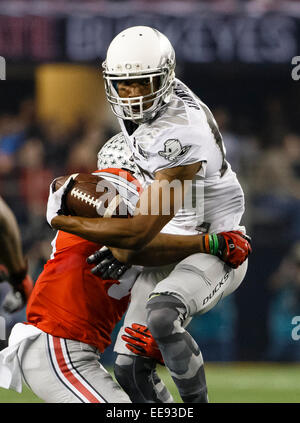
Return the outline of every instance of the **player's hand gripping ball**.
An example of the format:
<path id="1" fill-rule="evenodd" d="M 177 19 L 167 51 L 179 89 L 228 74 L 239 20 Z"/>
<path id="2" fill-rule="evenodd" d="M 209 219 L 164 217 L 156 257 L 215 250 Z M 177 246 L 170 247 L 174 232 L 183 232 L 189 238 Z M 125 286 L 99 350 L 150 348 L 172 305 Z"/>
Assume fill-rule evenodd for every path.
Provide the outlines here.
<path id="1" fill-rule="evenodd" d="M 128 172 L 120 169 L 115 169 L 116 172 L 120 171 L 120 175 L 115 176 L 115 183 L 110 182 L 100 174 L 90 174 L 80 173 L 69 176 L 64 176 L 57 178 L 51 183 L 47 207 L 47 220 L 50 225 L 54 217 L 58 215 L 68 215 L 85 217 L 90 218 L 97 218 L 101 217 L 105 218 L 112 217 L 126 218 L 130 216 L 130 210 L 127 202 L 125 202 L 119 192 L 119 187 L 118 182 L 123 178 L 126 184 L 128 175 L 133 179 Z"/>
<path id="2" fill-rule="evenodd" d="M 91 218 L 108 217 L 118 217 L 127 218 L 131 217 L 135 207 L 136 202 L 142 189 L 140 184 L 126 169 L 104 169 L 105 177 L 101 170 L 91 174 L 81 173 L 69 176 L 63 176 L 56 179 L 52 182 L 50 190 L 54 194 L 50 194 L 48 202 L 48 208 L 50 203 L 50 208 L 54 211 L 52 218 L 57 215 L 71 215 Z M 105 279 L 118 279 L 128 270 L 130 266 L 124 264 L 115 259 L 111 252 L 105 247 L 103 247 L 87 258 L 87 262 L 95 265 L 91 270 L 93 274 L 100 275 Z M 59 195 L 59 198 L 54 198 L 55 194 Z M 49 199 L 51 195 L 53 199 Z"/>

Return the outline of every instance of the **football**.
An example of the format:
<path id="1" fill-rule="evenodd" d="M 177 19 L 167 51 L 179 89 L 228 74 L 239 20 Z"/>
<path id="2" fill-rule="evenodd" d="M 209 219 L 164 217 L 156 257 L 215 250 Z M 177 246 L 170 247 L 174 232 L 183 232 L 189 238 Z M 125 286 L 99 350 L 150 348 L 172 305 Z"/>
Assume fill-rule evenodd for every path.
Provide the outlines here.
<path id="1" fill-rule="evenodd" d="M 62 200 L 62 211 L 64 215 L 69 215 L 93 218 L 98 217 L 122 217 L 126 218 L 131 216 L 130 215 L 127 204 L 120 195 L 117 188 L 118 184 L 113 184 L 103 177 L 92 174 L 79 173 L 75 176 L 74 181 L 67 191 Z M 53 187 L 54 191 L 58 190 L 66 181 L 70 175 L 69 175 L 56 178 L 53 183 Z"/>

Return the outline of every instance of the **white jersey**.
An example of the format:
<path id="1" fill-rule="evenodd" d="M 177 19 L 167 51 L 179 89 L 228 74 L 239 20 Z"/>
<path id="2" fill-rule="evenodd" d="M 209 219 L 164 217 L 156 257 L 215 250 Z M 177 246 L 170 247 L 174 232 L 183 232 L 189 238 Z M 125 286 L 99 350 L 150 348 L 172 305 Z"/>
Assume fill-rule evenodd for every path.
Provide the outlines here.
<path id="1" fill-rule="evenodd" d="M 155 173 L 161 170 L 174 167 L 188 165 L 198 162 L 202 162 L 202 166 L 193 183 L 193 194 L 196 204 L 186 205 L 178 211 L 174 218 L 163 228 L 162 232 L 180 234 L 195 234 L 207 231 L 211 233 L 234 230 L 244 230 L 239 224 L 244 211 L 244 194 L 235 174 L 225 157 L 225 148 L 216 122 L 209 108 L 185 85 L 176 78 L 170 102 L 164 107 L 154 119 L 140 125 L 130 134 L 127 130 L 123 120 L 119 119 L 122 132 L 132 153 L 135 162 L 145 179 L 145 185 L 151 184 L 155 178 Z"/>

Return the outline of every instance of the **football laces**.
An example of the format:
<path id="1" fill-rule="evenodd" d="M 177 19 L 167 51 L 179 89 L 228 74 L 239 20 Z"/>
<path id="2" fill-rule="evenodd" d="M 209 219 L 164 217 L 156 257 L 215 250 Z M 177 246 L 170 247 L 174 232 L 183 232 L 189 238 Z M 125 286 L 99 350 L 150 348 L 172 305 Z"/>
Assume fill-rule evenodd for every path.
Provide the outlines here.
<path id="1" fill-rule="evenodd" d="M 77 188 L 73 188 L 71 191 L 71 196 L 96 208 L 100 207 L 100 206 L 102 202 L 100 199 L 96 199 L 89 194 L 86 193 L 82 191 Z"/>

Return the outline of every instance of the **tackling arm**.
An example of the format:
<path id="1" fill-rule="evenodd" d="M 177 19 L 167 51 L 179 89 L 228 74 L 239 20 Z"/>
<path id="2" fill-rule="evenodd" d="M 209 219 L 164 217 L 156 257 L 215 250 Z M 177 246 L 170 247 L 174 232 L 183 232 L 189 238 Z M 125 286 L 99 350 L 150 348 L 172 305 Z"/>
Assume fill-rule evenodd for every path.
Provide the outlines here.
<path id="1" fill-rule="evenodd" d="M 183 199 L 185 194 L 185 181 L 192 181 L 201 167 L 201 162 L 186 166 L 181 166 L 157 172 L 154 182 L 143 192 L 137 205 L 135 215 L 130 219 L 125 219 L 115 218 L 111 220 L 101 218 L 97 219 L 59 215 L 51 219 L 51 227 L 67 232 L 72 233 L 88 240 L 107 246 L 135 250 L 143 249 L 174 216 L 183 203 Z M 173 181 L 177 182 L 170 189 L 170 185 Z"/>
<path id="2" fill-rule="evenodd" d="M 239 231 L 230 231 L 216 234 L 194 235 L 188 236 L 179 235 L 159 234 L 145 247 L 140 251 L 125 250 L 116 248 L 110 248 L 104 247 L 87 258 L 88 263 L 96 265 L 92 268 L 92 273 L 106 275 L 105 277 L 116 278 L 123 274 L 131 264 L 150 266 L 164 265 L 178 262 L 191 255 L 197 253 L 202 253 L 214 255 L 223 261 L 232 268 L 236 268 L 244 262 L 252 252 L 251 243 L 251 238 Z"/>
<path id="3" fill-rule="evenodd" d="M 204 236 L 200 235 L 173 235 L 159 233 L 146 247 L 138 251 L 113 248 L 109 248 L 115 258 L 122 263 L 149 266 L 164 265 L 174 263 L 182 260 L 191 254 L 200 253 L 207 253 L 204 242 Z"/>

